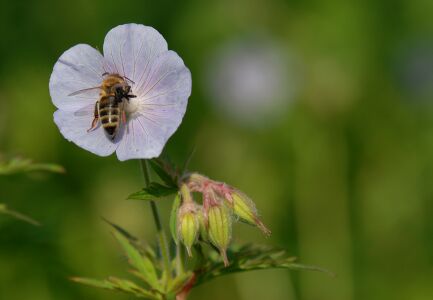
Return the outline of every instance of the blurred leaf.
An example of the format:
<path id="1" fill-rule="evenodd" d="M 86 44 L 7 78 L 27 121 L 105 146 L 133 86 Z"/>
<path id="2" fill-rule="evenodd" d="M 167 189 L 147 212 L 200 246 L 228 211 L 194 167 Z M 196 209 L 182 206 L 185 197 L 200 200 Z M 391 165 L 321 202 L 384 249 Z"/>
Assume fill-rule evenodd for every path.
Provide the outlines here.
<path id="1" fill-rule="evenodd" d="M 139 271 L 142 276 L 140 277 L 151 287 L 160 290 L 161 286 L 158 280 L 158 276 L 152 261 L 147 257 L 143 256 L 128 240 L 125 236 L 116 231 L 113 233 L 116 238 L 121 245 L 127 256 L 130 264 Z"/>
<path id="2" fill-rule="evenodd" d="M 121 291 L 123 292 L 132 294 L 137 297 L 151 299 L 161 299 L 160 295 L 153 292 L 147 290 L 137 285 L 133 282 L 128 280 L 116 278 L 117 277 L 110 277 L 105 280 L 100 280 L 85 278 L 76 277 L 71 279 L 72 281 L 90 286 L 104 289 Z"/>
<path id="3" fill-rule="evenodd" d="M 172 237 L 176 244 L 178 243 L 177 232 L 177 216 L 181 200 L 179 193 L 175 196 L 170 216 L 170 230 Z"/>
<path id="4" fill-rule="evenodd" d="M 146 200 L 148 201 L 167 196 L 177 192 L 178 189 L 175 187 L 171 187 L 165 186 L 155 182 L 151 182 L 149 186 L 145 188 L 141 191 L 134 193 L 128 196 L 127 200 Z"/>
<path id="5" fill-rule="evenodd" d="M 134 236 L 131 234 L 126 230 L 120 226 L 104 218 L 102 218 L 103 220 L 119 233 L 125 237 L 134 247 L 142 253 L 142 255 L 145 255 L 150 259 L 156 264 L 156 254 L 153 248 L 146 244 L 143 245 L 139 240 L 139 239 Z"/>
<path id="6" fill-rule="evenodd" d="M 213 279 L 217 277 L 233 273 L 240 272 L 263 269 L 279 268 L 295 270 L 310 270 L 323 272 L 333 276 L 333 273 L 318 267 L 299 264 L 295 262 L 296 258 L 287 254 L 285 250 L 269 246 L 265 246 L 250 244 L 241 247 L 237 246 L 233 246 L 228 249 L 228 253 L 230 264 L 228 267 L 224 267 L 224 265 L 221 261 L 219 255 L 214 251 L 216 255 L 210 255 L 204 266 L 196 270 L 197 278 L 197 283 L 194 285 L 198 285 Z"/>
<path id="7" fill-rule="evenodd" d="M 0 160 L 0 175 L 6 175 L 36 171 L 45 171 L 57 173 L 64 173 L 65 171 L 63 167 L 59 165 L 55 164 L 45 163 L 34 163 L 32 160 L 18 157 L 16 157 L 7 161 L 5 160 Z"/>
<path id="8" fill-rule="evenodd" d="M 90 286 L 94 287 L 107 289 L 111 290 L 115 290 L 114 285 L 106 280 L 100 280 L 88 278 L 72 277 L 74 278 L 71 278 L 72 281 Z"/>
<path id="9" fill-rule="evenodd" d="M 149 160 L 149 163 L 152 168 L 155 172 L 166 185 L 170 187 L 177 187 L 176 179 L 177 175 L 176 172 L 170 163 L 166 160 L 159 158 L 160 159 L 155 159 Z"/>
<path id="10" fill-rule="evenodd" d="M 0 213 L 8 215 L 20 220 L 36 226 L 40 226 L 40 223 L 37 221 L 23 214 L 13 210 L 8 209 L 6 205 L 0 203 Z"/>

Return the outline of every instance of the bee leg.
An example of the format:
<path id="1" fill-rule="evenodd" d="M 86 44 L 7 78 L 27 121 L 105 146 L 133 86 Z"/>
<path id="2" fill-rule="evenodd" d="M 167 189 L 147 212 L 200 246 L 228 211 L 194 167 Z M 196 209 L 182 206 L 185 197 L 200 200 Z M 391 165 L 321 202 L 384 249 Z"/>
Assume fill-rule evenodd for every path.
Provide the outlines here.
<path id="1" fill-rule="evenodd" d="M 91 125 L 91 128 L 90 128 L 86 131 L 89 132 L 95 129 L 97 125 L 99 118 L 99 102 L 98 100 L 95 104 L 94 114 L 94 118 Z"/>
<path id="2" fill-rule="evenodd" d="M 126 124 L 126 114 L 125 110 L 122 110 L 122 123 L 125 124 Z"/>

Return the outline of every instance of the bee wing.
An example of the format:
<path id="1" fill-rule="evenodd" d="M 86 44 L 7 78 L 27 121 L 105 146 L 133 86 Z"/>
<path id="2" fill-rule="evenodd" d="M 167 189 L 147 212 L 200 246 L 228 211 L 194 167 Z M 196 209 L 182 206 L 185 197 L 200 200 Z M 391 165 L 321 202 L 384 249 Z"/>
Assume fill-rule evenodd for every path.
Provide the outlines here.
<path id="1" fill-rule="evenodd" d="M 73 96 L 86 93 L 87 92 L 92 91 L 97 89 L 101 89 L 101 87 L 99 86 L 97 87 L 93 87 L 80 90 L 74 92 L 68 95 L 69 96 Z"/>
<path id="2" fill-rule="evenodd" d="M 74 116 L 78 117 L 89 116 L 93 116 L 94 110 L 94 105 L 91 105 L 84 107 L 75 112 L 74 111 Z"/>

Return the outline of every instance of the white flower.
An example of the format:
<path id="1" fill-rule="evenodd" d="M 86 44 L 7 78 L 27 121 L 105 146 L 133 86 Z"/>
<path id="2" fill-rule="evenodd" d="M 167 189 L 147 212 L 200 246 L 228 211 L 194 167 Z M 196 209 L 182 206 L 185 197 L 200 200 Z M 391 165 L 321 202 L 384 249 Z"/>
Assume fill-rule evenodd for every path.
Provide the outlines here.
<path id="1" fill-rule="evenodd" d="M 166 40 L 153 28 L 137 24 L 127 24 L 118 26 L 109 31 L 105 38 L 103 49 L 104 56 L 97 50 L 86 44 L 79 44 L 64 52 L 55 64 L 49 83 L 50 94 L 54 104 L 58 109 L 54 114 L 54 120 L 64 137 L 92 153 L 105 157 L 116 151 L 118 159 L 122 161 L 137 158 L 151 158 L 159 156 L 165 144 L 181 123 L 191 91 L 191 75 L 180 57 L 174 52 L 168 50 Z M 113 141 L 108 138 L 100 124 L 93 130 L 88 131 L 94 118 L 95 103 L 99 100 L 99 88 L 85 93 L 71 94 L 84 89 L 101 86 L 106 72 L 126 77 L 131 86 L 131 93 L 137 97 L 125 102 L 126 124 L 120 124 L 119 131 Z"/>

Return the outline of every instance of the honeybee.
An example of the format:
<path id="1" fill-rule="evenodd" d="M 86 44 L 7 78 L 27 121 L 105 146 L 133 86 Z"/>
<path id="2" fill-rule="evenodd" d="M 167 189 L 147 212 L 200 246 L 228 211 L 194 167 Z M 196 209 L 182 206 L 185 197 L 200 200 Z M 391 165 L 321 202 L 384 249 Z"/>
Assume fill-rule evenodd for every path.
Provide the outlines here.
<path id="1" fill-rule="evenodd" d="M 77 91 L 68 96 L 72 96 L 96 89 L 100 89 L 99 100 L 95 103 L 94 114 L 94 118 L 88 131 L 89 132 L 95 129 L 100 121 L 108 138 L 114 140 L 120 127 L 120 122 L 126 124 L 125 101 L 129 102 L 130 98 L 135 98 L 136 96 L 131 93 L 131 87 L 127 82 L 127 80 L 133 83 L 131 80 L 118 74 L 111 74 L 105 73 L 102 75 L 104 78 L 101 86 L 89 88 Z"/>

